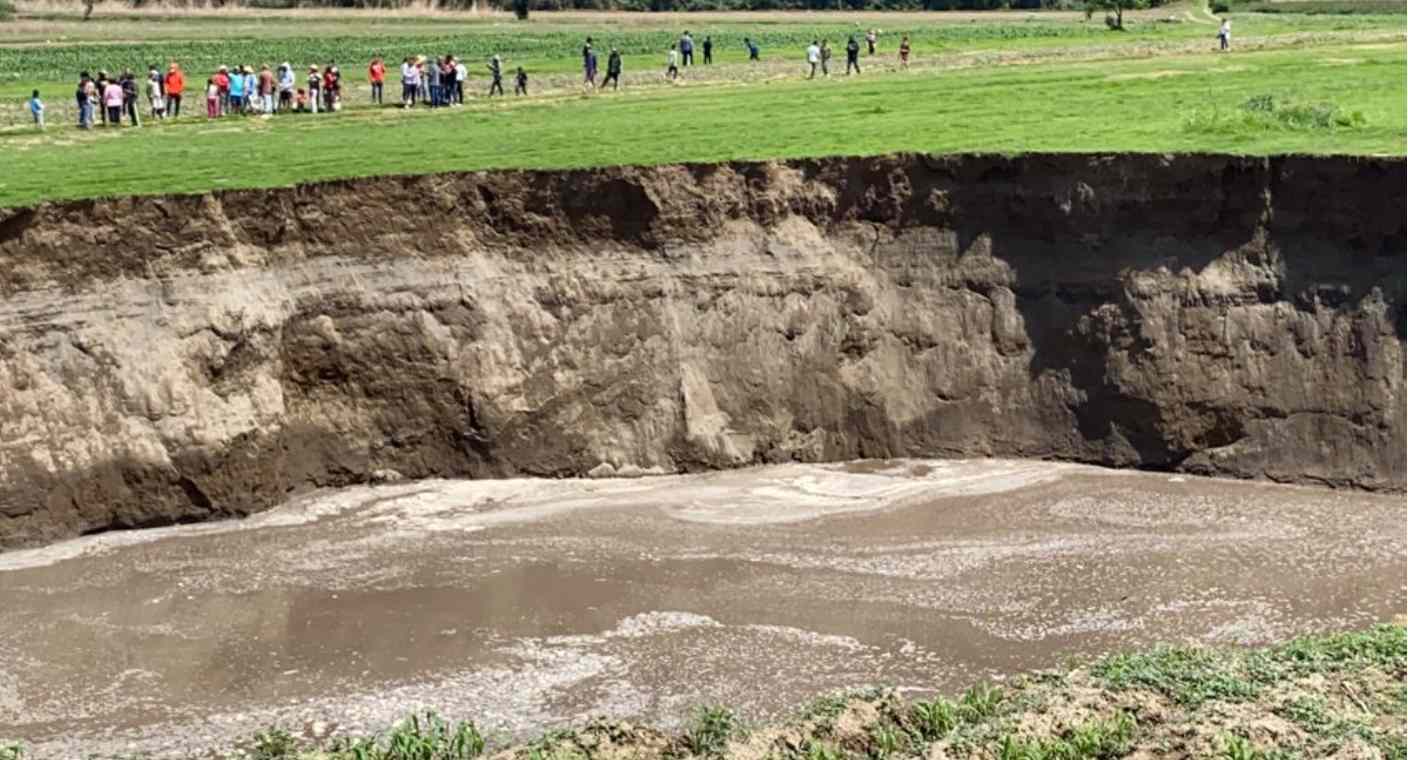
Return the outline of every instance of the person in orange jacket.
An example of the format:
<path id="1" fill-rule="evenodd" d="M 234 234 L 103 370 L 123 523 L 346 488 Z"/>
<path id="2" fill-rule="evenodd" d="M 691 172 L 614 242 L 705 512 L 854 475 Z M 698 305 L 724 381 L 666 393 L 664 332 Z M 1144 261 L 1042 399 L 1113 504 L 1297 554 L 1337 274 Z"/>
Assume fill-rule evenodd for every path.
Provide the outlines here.
<path id="1" fill-rule="evenodd" d="M 376 55 L 371 62 L 368 69 L 368 74 L 371 87 L 371 91 L 372 103 L 376 105 L 382 105 L 385 74 L 385 67 L 382 58 Z"/>
<path id="2" fill-rule="evenodd" d="M 185 82 L 184 77 L 177 63 L 173 61 L 169 66 L 165 79 L 166 112 L 168 117 L 173 118 L 179 117 L 180 109 Z"/>

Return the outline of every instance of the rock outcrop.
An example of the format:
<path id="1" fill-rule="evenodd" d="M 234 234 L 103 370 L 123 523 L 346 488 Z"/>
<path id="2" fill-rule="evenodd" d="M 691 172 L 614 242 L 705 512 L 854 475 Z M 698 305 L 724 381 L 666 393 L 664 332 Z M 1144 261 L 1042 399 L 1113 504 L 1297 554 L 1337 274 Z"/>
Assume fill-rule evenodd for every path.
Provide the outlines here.
<path id="1" fill-rule="evenodd" d="M 268 190 L 49 204 L 0 212 L 0 546 L 40 543 L 85 532 L 248 514 L 306 488 L 397 477 L 614 474 L 730 467 L 759 462 L 934 455 L 1053 457 L 1123 466 L 1378 489 L 1405 487 L 1405 162 L 1396 158 L 1072 156 L 871 158 L 554 172 L 504 172 L 380 178 Z"/>

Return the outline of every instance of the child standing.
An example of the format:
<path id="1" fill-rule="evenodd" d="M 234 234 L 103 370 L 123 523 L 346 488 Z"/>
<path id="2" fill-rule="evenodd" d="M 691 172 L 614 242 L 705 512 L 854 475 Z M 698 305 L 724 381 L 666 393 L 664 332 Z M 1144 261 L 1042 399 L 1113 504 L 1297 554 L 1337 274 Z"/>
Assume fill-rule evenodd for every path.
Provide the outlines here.
<path id="1" fill-rule="evenodd" d="M 674 44 L 668 52 L 667 57 L 667 69 L 666 76 L 668 80 L 675 81 L 678 77 L 679 73 L 678 66 L 678 59 L 677 44 Z"/>
<path id="2" fill-rule="evenodd" d="M 910 43 L 908 35 L 903 35 L 899 50 L 899 56 L 901 67 L 906 69 L 908 68 L 911 49 Z"/>
<path id="3" fill-rule="evenodd" d="M 207 80 L 206 95 L 207 115 L 208 119 L 214 119 L 218 117 L 220 113 L 220 88 L 213 77 Z"/>
<path id="4" fill-rule="evenodd" d="M 526 96 L 528 93 L 528 76 L 522 66 L 518 67 L 515 79 L 515 94 Z"/>
<path id="5" fill-rule="evenodd" d="M 29 109 L 32 115 L 36 128 L 42 131 L 45 127 L 44 118 L 44 105 L 40 98 L 40 93 L 37 89 L 32 91 L 32 96 L 28 103 Z"/>

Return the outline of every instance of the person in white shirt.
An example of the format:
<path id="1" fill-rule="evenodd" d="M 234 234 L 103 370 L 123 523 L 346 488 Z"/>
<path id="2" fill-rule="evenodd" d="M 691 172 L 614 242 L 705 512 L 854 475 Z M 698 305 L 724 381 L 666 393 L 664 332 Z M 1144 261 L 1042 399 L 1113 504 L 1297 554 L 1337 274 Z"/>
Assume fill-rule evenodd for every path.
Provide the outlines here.
<path id="1" fill-rule="evenodd" d="M 818 42 L 814 40 L 811 45 L 806 48 L 806 58 L 810 68 L 808 79 L 813 79 L 815 75 L 820 62 L 821 50 Z"/>
<path id="2" fill-rule="evenodd" d="M 402 101 L 403 108 L 410 108 L 415 104 L 420 82 L 419 70 L 412 58 L 408 57 L 403 62 L 401 68 L 401 76 L 403 88 Z"/>
<path id="3" fill-rule="evenodd" d="M 669 80 L 677 80 L 679 73 L 678 65 L 679 55 L 677 50 L 678 42 L 672 46 L 667 55 L 667 70 L 666 75 Z"/>
<path id="4" fill-rule="evenodd" d="M 456 59 L 455 70 L 455 82 L 454 105 L 462 105 L 464 101 L 464 85 L 467 79 L 468 69 L 462 60 Z"/>
<path id="5" fill-rule="evenodd" d="M 1218 34 L 1221 50 L 1226 51 L 1230 49 L 1230 41 L 1231 33 L 1230 20 L 1223 18 Z"/>

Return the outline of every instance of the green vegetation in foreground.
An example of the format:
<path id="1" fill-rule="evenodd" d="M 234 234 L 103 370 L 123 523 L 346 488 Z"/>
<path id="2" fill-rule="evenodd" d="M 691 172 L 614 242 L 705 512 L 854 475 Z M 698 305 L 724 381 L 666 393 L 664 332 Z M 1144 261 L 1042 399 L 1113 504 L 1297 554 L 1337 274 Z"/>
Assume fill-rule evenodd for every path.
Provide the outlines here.
<path id="1" fill-rule="evenodd" d="M 47 134 L 15 133 L 0 138 L 0 208 L 56 199 L 274 186 L 337 178 L 501 168 L 557 169 L 612 165 L 881 154 L 895 152 L 1172 152 L 1358 154 L 1404 155 L 1407 118 L 1403 43 L 1319 46 L 1228 55 L 1200 54 L 1139 60 L 898 72 L 822 81 L 764 80 L 754 83 L 642 87 L 616 94 L 476 102 L 462 109 L 433 112 L 369 109 L 333 115 L 207 122 L 195 117 L 157 128 L 102 130 L 87 134 L 57 123 Z M 1279 108 L 1330 114 L 1328 119 L 1281 118 Z M 1248 104 L 1270 103 L 1270 111 L 1254 112 Z"/>
<path id="2" fill-rule="evenodd" d="M 723 707 L 701 707 L 677 734 L 598 718 L 577 729 L 559 730 L 527 743 L 494 748 L 488 756 L 501 760 L 625 760 L 629 758 L 718 758 L 792 760 L 892 760 L 939 757 L 1008 760 L 1110 760 L 1137 753 L 1141 757 L 1201 757 L 1225 760 L 1290 760 L 1323 756 L 1405 758 L 1405 675 L 1408 670 L 1408 637 L 1398 623 L 1350 633 L 1310 636 L 1264 649 L 1232 650 L 1161 646 L 1145 652 L 1114 655 L 1069 672 L 1042 672 L 1018 678 L 1005 686 L 977 685 L 955 701 L 941 697 L 907 703 L 880 689 L 822 696 L 786 725 L 744 729 L 735 713 Z M 472 760 L 487 755 L 485 736 L 471 721 L 453 723 L 431 713 L 413 715 L 381 735 L 334 738 L 319 748 L 278 727 L 265 729 L 221 756 L 246 760 Z M 19 746 L 0 743 L 0 760 L 21 759 Z"/>

